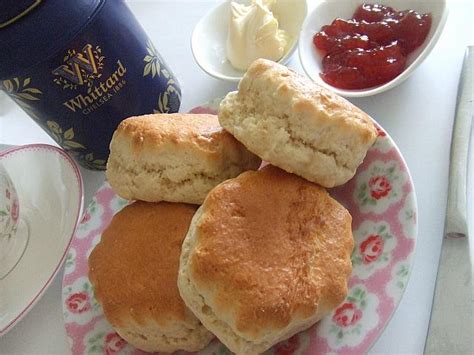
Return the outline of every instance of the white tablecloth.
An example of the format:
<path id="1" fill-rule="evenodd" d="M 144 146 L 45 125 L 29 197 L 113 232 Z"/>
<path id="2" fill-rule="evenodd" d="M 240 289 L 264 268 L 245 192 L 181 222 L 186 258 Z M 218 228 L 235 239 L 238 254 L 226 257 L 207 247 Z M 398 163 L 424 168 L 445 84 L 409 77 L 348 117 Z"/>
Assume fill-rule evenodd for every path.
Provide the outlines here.
<path id="1" fill-rule="evenodd" d="M 371 353 L 407 353 L 418 354 L 422 353 L 428 326 L 436 273 L 441 245 L 446 203 L 449 151 L 457 87 L 465 46 L 474 43 L 473 30 L 473 5 L 471 0 L 449 1 L 450 13 L 444 32 L 432 53 L 408 80 L 396 88 L 377 96 L 350 100 L 377 120 L 396 141 L 411 171 L 417 193 L 419 212 L 419 230 L 416 248 L 416 255 L 408 287 L 396 313 L 372 349 Z M 212 5 L 212 0 L 144 1 L 130 1 L 131 8 L 179 79 L 183 90 L 182 112 L 236 88 L 235 84 L 223 82 L 207 76 L 194 62 L 190 47 L 190 37 L 194 26 L 198 20 Z M 13 329 L 0 340 L 0 353 L 66 354 L 70 352 L 63 323 L 61 299 L 61 271 L 51 286 L 31 312 Z M 4 95 L 0 92 L 0 144 L 55 143 Z M 103 180 L 103 173 L 82 170 L 85 186 L 85 199 L 86 205 Z M 290 66 L 302 72 L 298 56 L 294 55 Z M 469 196 L 474 196 L 473 181 L 472 177 Z M 474 221 L 471 207 L 470 220 Z M 309 1 L 311 9 L 315 1 Z"/>

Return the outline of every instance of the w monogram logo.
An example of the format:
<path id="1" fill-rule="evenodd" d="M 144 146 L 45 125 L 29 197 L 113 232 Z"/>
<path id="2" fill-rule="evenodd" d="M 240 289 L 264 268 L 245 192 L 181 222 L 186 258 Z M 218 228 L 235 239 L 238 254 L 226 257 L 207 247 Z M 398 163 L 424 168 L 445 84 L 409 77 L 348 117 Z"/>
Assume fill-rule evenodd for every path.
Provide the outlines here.
<path id="1" fill-rule="evenodd" d="M 91 86 L 94 79 L 100 77 L 99 71 L 103 68 L 103 64 L 104 56 L 101 55 L 101 49 L 98 45 L 94 48 L 91 44 L 86 44 L 80 52 L 69 50 L 67 54 L 64 58 L 65 63 L 52 71 L 52 73 L 56 76 L 54 80 L 58 85 L 62 85 L 64 89 L 76 89 L 78 85 L 82 85 L 87 84 Z"/>

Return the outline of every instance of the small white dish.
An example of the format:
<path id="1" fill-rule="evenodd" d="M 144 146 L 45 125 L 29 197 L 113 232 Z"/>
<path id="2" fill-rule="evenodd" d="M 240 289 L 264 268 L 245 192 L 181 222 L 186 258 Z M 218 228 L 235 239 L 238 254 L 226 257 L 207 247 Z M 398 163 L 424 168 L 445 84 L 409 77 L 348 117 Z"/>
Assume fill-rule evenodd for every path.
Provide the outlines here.
<path id="1" fill-rule="evenodd" d="M 214 7 L 198 22 L 194 29 L 191 39 L 191 47 L 194 58 L 203 71 L 216 78 L 228 81 L 237 82 L 241 79 L 245 72 L 235 69 L 227 59 L 226 54 L 226 45 L 230 12 L 230 0 L 225 0 Z M 279 22 L 279 27 L 289 33 L 291 40 L 286 53 L 278 62 L 284 64 L 288 62 L 295 51 L 297 46 L 300 30 L 307 13 L 307 5 L 306 0 L 279 0 L 272 8 L 272 12 Z M 249 4 L 250 0 L 236 0 L 241 3 Z"/>
<path id="2" fill-rule="evenodd" d="M 342 96 L 347 97 L 363 97 L 378 94 L 390 89 L 398 85 L 408 78 L 429 54 L 437 42 L 441 34 L 448 16 L 448 9 L 445 0 L 418 1 L 416 0 L 377 0 L 376 3 L 390 6 L 397 10 L 413 9 L 421 13 L 431 13 L 432 17 L 432 23 L 430 31 L 423 44 L 408 56 L 405 70 L 398 76 L 387 83 L 378 86 L 365 89 L 355 90 L 348 90 L 336 88 L 328 84 L 321 79 L 320 74 L 322 70 L 322 56 L 315 48 L 313 44 L 313 36 L 320 30 L 322 26 L 331 24 L 334 19 L 339 18 L 347 19 L 351 18 L 357 7 L 367 0 L 326 0 L 319 3 L 308 16 L 304 22 L 299 41 L 299 55 L 302 66 L 307 75 L 314 81 L 320 85 L 325 87 Z"/>
<path id="3" fill-rule="evenodd" d="M 81 175 L 77 166 L 69 156 L 62 150 L 53 146 L 42 144 L 35 144 L 12 148 L 0 153 L 0 159 L 15 185 L 21 207 L 20 212 L 20 218 L 24 218 L 29 224 L 30 235 L 27 247 L 19 262 L 7 276 L 1 280 L 0 291 L 0 336 L 5 334 L 27 314 L 40 298 L 54 279 L 64 261 L 77 225 L 81 216 L 83 207 L 83 185 Z"/>

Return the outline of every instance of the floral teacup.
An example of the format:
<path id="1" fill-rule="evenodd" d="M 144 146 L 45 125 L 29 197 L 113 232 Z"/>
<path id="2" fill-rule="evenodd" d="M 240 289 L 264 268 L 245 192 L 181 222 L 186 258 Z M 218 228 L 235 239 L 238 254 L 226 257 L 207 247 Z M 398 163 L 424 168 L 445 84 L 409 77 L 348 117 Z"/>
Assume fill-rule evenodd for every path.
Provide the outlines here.
<path id="1" fill-rule="evenodd" d="M 15 266 L 18 262 L 22 255 L 26 246 L 28 238 L 28 227 L 19 233 L 18 229 L 20 221 L 20 207 L 17 192 L 12 180 L 3 165 L 0 162 L 0 280 L 4 278 Z"/>

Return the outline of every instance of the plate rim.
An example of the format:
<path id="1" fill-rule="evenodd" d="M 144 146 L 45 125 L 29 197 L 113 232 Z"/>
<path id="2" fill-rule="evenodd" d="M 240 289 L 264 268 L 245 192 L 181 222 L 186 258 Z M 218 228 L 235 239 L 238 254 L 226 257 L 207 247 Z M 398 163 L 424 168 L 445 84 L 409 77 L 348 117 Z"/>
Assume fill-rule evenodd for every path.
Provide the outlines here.
<path id="1" fill-rule="evenodd" d="M 75 218 L 74 227 L 68 240 L 65 248 L 61 257 L 43 286 L 39 290 L 35 291 L 35 295 L 23 309 L 8 323 L 4 327 L 0 329 L 0 337 L 6 334 L 27 315 L 36 304 L 40 300 L 55 278 L 60 270 L 65 260 L 71 245 L 84 208 L 84 188 L 82 175 L 77 165 L 65 151 L 52 145 L 51 144 L 36 144 L 30 144 L 8 148 L 5 150 L 0 152 L 0 161 L 8 159 L 11 154 L 24 152 L 22 151 L 41 150 L 50 153 L 59 155 L 64 160 L 74 173 L 78 184 L 79 200 L 79 204 Z"/>

